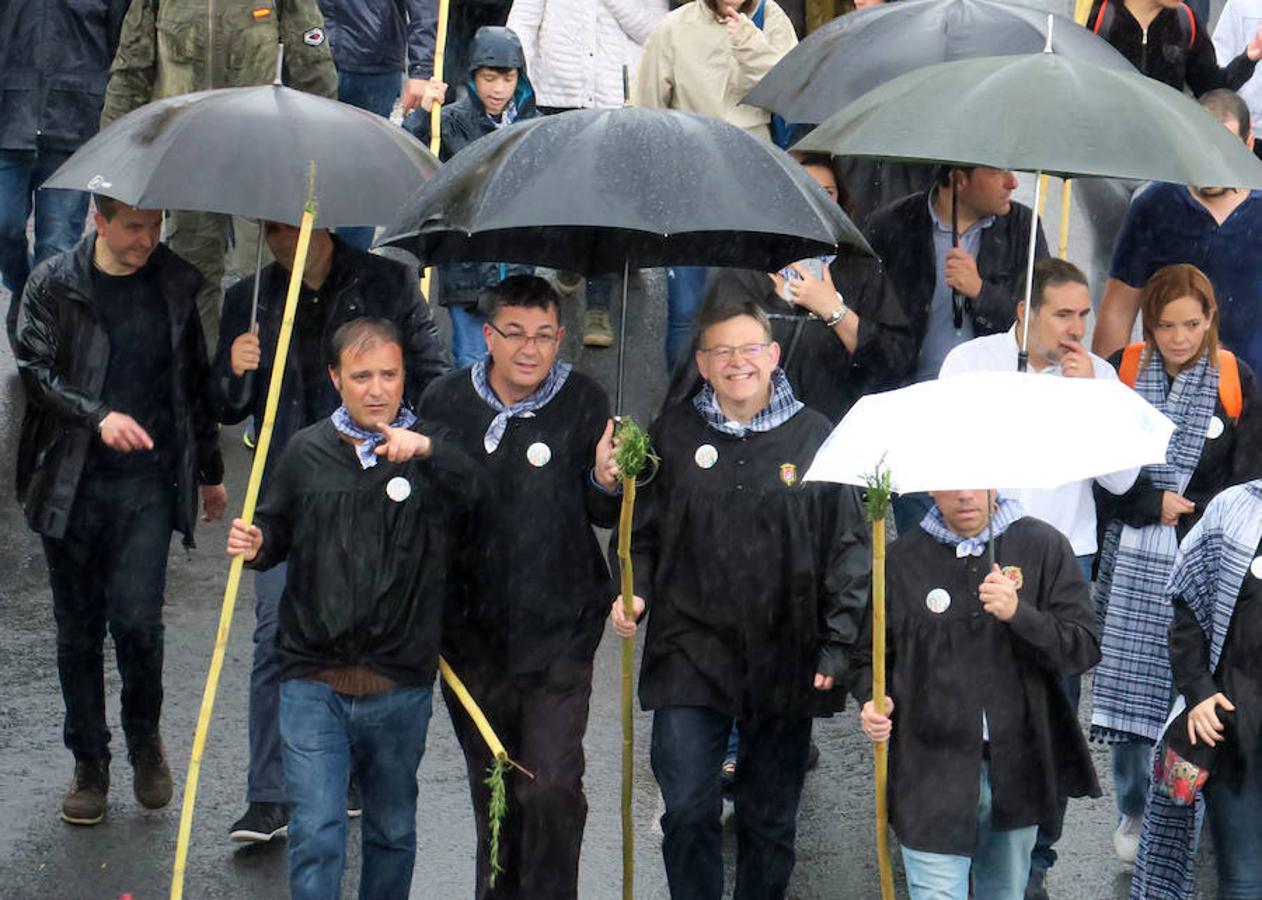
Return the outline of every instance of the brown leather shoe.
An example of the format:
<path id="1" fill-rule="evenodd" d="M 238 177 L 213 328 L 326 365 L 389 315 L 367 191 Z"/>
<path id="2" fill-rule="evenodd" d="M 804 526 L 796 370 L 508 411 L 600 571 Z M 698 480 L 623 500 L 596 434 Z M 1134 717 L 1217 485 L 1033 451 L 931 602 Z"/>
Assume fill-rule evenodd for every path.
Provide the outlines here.
<path id="1" fill-rule="evenodd" d="M 170 802 L 173 791 L 173 781 L 166 759 L 160 734 L 155 734 L 134 740 L 128 739 L 129 759 L 133 767 L 133 787 L 136 800 L 147 809 L 161 809 Z"/>
<path id="2" fill-rule="evenodd" d="M 66 823 L 85 826 L 96 825 L 102 821 L 106 813 L 109 784 L 109 761 L 103 759 L 77 761 L 71 785 L 63 801 L 61 819 Z"/>

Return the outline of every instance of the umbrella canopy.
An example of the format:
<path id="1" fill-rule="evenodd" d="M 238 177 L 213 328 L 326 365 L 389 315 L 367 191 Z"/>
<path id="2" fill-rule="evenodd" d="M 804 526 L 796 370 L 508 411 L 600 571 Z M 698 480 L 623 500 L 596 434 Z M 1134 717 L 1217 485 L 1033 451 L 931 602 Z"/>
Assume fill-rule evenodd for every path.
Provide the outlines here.
<path id="1" fill-rule="evenodd" d="M 896 492 L 993 488 L 1048 488 L 1133 467 L 1165 461 L 1167 446 L 1175 424 L 1131 389 L 1115 380 L 1066 378 L 1013 372 L 979 372 L 950 377 L 863 397 L 842 420 L 818 452 L 805 478 L 810 480 L 862 485 L 879 464 L 889 469 Z M 1021 420 L 1037 410 L 1038 434 L 1021 425 Z"/>
<path id="2" fill-rule="evenodd" d="M 380 225 L 396 217 L 403 199 L 438 169 L 438 162 L 414 137 L 385 119 L 349 105 L 277 85 L 221 89 L 178 96 L 148 104 L 119 119 L 87 142 L 42 186 L 94 191 L 140 208 L 196 210 L 299 224 L 306 195 L 310 162 L 315 162 L 319 197 L 318 226 Z"/>
<path id="3" fill-rule="evenodd" d="M 1262 188 L 1262 163 L 1217 119 L 1184 94 L 1144 75 L 1044 52 L 1019 56 L 987 57 L 933 65 L 903 75 L 880 86 L 835 114 L 799 143 L 794 149 L 912 161 L 986 166 L 1047 173 L 1063 177 L 1100 176 L 1207 186 Z"/>
<path id="4" fill-rule="evenodd" d="M 1047 13 L 1034 9 L 991 0 L 905 0 L 862 9 L 838 18 L 810 34 L 762 79 L 743 101 L 779 114 L 790 122 L 809 124 L 821 123 L 839 109 L 886 81 L 927 65 L 976 57 L 1039 52 L 1045 45 Z M 1057 16 L 1052 47 L 1056 53 L 1123 71 L 1135 71 L 1129 62 L 1107 42 L 1067 18 Z"/>
<path id="5" fill-rule="evenodd" d="M 715 118 L 664 110 L 620 108 L 576 111 L 518 123 L 479 140 L 456 155 L 408 201 L 402 214 L 380 242 L 405 246 L 427 262 L 482 261 L 526 263 L 589 273 L 668 265 L 735 266 L 772 271 L 792 261 L 838 251 L 840 246 L 871 255 L 865 239 L 838 206 L 792 157 L 766 141 Z"/>

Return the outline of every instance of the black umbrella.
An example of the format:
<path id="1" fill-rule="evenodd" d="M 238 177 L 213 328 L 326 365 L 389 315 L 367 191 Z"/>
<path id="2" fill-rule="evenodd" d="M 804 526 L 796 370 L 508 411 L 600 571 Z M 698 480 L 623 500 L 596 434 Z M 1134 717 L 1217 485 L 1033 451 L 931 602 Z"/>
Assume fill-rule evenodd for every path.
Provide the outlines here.
<path id="1" fill-rule="evenodd" d="M 872 254 L 860 231 L 796 160 L 767 141 L 715 118 L 666 110 L 619 108 L 575 111 L 512 125 L 463 149 L 414 195 L 380 242 L 404 246 L 426 262 L 484 261 L 532 264 L 585 273 L 623 271 L 622 331 L 626 321 L 626 273 L 629 269 L 670 265 L 732 266 L 773 271 L 792 261 L 845 249 Z M 620 410 L 625 341 L 619 341 L 617 404 Z"/>
<path id="2" fill-rule="evenodd" d="M 777 64 L 744 99 L 745 103 L 772 111 L 793 123 L 818 124 L 874 87 L 905 73 L 932 64 L 978 57 L 1030 53 L 1042 51 L 1048 31 L 1046 11 L 991 0 L 906 0 L 866 8 L 841 17 L 813 32 Z M 1057 16 L 1052 47 L 1055 53 L 1107 67 L 1134 71 L 1130 63 L 1104 40 L 1067 18 Z"/>
<path id="3" fill-rule="evenodd" d="M 140 208 L 195 210 L 299 224 L 307 191 L 309 163 L 315 162 L 319 184 L 318 224 L 323 227 L 380 225 L 395 218 L 403 199 L 438 169 L 438 161 L 416 139 L 384 118 L 346 104 L 276 85 L 258 87 L 218 89 L 173 97 L 145 105 L 100 131 L 62 166 L 42 187 L 90 190 Z"/>

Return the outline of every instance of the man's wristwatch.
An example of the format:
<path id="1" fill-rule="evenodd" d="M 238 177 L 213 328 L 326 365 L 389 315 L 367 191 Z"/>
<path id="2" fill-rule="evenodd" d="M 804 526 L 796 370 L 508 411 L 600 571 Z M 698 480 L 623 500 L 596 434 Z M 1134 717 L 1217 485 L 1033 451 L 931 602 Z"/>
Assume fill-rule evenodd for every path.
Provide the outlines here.
<path id="1" fill-rule="evenodd" d="M 837 307 L 830 317 L 826 319 L 824 324 L 831 329 L 841 322 L 850 311 L 841 294 L 838 291 L 835 295 L 838 303 Z"/>

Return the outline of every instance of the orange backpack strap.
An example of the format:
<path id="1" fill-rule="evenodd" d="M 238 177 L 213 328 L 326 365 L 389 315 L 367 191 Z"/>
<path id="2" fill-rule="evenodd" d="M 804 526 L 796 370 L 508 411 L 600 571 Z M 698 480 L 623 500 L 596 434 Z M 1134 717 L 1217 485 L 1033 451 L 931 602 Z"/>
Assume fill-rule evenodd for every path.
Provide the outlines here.
<path id="1" fill-rule="evenodd" d="M 1097 13 L 1092 28 L 1093 33 L 1100 35 L 1104 22 L 1105 14 L 1110 0 L 1103 0 Z"/>
<path id="2" fill-rule="evenodd" d="M 1136 383 L 1143 351 L 1146 344 L 1141 342 L 1129 345 L 1124 349 L 1119 372 L 1119 378 L 1126 385 L 1133 388 Z"/>
<path id="3" fill-rule="evenodd" d="M 1181 16 L 1185 18 L 1186 26 L 1185 32 L 1188 37 L 1188 49 L 1191 49 L 1195 41 L 1197 30 L 1196 17 L 1186 2 L 1179 2 Z"/>
<path id="4" fill-rule="evenodd" d="M 1234 354 L 1224 349 L 1220 349 L 1218 362 L 1219 372 L 1219 399 L 1228 417 L 1237 421 L 1242 411 L 1242 391 L 1238 361 Z"/>

